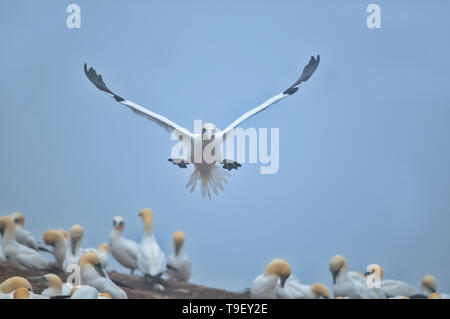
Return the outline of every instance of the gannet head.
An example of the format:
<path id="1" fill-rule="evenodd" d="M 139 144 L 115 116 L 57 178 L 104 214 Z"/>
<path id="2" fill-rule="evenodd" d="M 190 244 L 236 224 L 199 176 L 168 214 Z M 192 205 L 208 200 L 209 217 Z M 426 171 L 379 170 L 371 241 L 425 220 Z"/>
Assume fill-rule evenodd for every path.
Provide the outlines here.
<path id="1" fill-rule="evenodd" d="M 268 266 L 267 266 L 265 270 L 264 275 L 269 276 L 275 276 L 279 277 L 281 286 L 283 289 L 287 279 L 290 277 L 291 273 L 291 267 L 285 260 L 278 258 L 270 262 Z"/>
<path id="2" fill-rule="evenodd" d="M 43 238 L 43 240 L 46 245 L 53 246 L 56 244 L 64 241 L 64 237 L 62 232 L 57 230 L 48 230 L 44 233 Z"/>
<path id="3" fill-rule="evenodd" d="M 70 240 L 72 255 L 75 255 L 77 250 L 77 249 L 81 243 L 81 240 L 83 236 L 84 232 L 84 230 L 82 226 L 78 224 L 74 224 L 70 229 Z"/>
<path id="4" fill-rule="evenodd" d="M 117 216 L 113 218 L 113 228 L 120 232 L 121 233 L 123 232 L 125 223 L 124 218 L 120 216 Z"/>
<path id="5" fill-rule="evenodd" d="M 108 293 L 100 293 L 99 296 L 107 299 L 112 299 L 111 295 Z"/>
<path id="6" fill-rule="evenodd" d="M 40 277 L 36 277 L 28 278 L 32 281 L 38 282 L 42 282 L 43 283 L 49 287 L 55 288 L 61 290 L 62 288 L 62 281 L 59 276 L 58 276 L 54 274 L 47 274 L 45 275 Z"/>
<path id="7" fill-rule="evenodd" d="M 153 214 L 152 210 L 148 209 L 149 208 L 145 208 L 140 210 L 139 215 L 142 219 L 144 224 L 144 228 L 147 232 L 151 232 L 153 229 Z"/>
<path id="8" fill-rule="evenodd" d="M 329 268 L 331 273 L 332 273 L 334 285 L 336 283 L 336 279 L 341 269 L 348 270 L 348 266 L 347 261 L 344 256 L 339 255 L 335 255 L 329 262 Z"/>
<path id="9" fill-rule="evenodd" d="M 426 298 L 431 299 L 442 299 L 442 296 L 438 293 L 434 292 L 436 293 L 432 293 Z"/>
<path id="10" fill-rule="evenodd" d="M 10 293 L 15 290 L 19 288 L 24 288 L 29 290 L 32 291 L 32 287 L 29 281 L 22 277 L 17 276 L 9 278 L 2 283 L 0 285 L 0 292 L 6 293 Z"/>
<path id="11" fill-rule="evenodd" d="M 14 220 L 7 216 L 3 216 L 1 217 L 0 218 L 0 235 L 3 237 L 13 238 L 15 234 L 15 225 Z"/>
<path id="12" fill-rule="evenodd" d="M 202 127 L 202 134 L 203 140 L 212 140 L 213 136 L 216 132 L 216 126 L 212 123 L 204 123 Z"/>
<path id="13" fill-rule="evenodd" d="M 328 288 L 322 284 L 318 283 L 317 284 L 313 284 L 310 288 L 311 292 L 316 296 L 319 298 L 322 297 L 326 299 L 329 299 L 330 297 L 330 292 Z"/>
<path id="14" fill-rule="evenodd" d="M 20 226 L 23 227 L 25 223 L 25 219 L 23 214 L 20 212 L 15 212 L 11 214 L 11 217 L 15 223 L 15 224 Z"/>
<path id="15" fill-rule="evenodd" d="M 175 250 L 175 255 L 178 255 L 182 247 L 185 240 L 185 236 L 183 231 L 179 230 L 180 231 L 176 231 L 173 235 L 173 238 Z"/>
<path id="16" fill-rule="evenodd" d="M 376 264 L 372 264 L 367 267 L 367 272 L 363 275 L 368 276 L 372 274 L 376 274 L 378 273 L 380 277 L 379 280 L 382 280 L 384 276 L 384 270 L 380 265 Z"/>
<path id="17" fill-rule="evenodd" d="M 13 295 L 13 299 L 30 299 L 31 295 L 29 290 L 25 288 L 19 288 L 15 290 Z"/>
<path id="18" fill-rule="evenodd" d="M 86 271 L 88 268 L 93 267 L 98 274 L 102 277 L 106 277 L 106 274 L 101 264 L 101 260 L 99 256 L 95 253 L 91 252 L 92 253 L 87 253 L 82 256 L 81 257 L 78 263 L 79 266 L 81 270 L 81 272 Z"/>
<path id="19" fill-rule="evenodd" d="M 421 282 L 422 290 L 426 290 L 432 292 L 430 293 L 435 293 L 437 290 L 437 284 L 435 279 L 434 276 L 430 275 L 427 275 L 423 277 Z"/>
<path id="20" fill-rule="evenodd" d="M 97 249 L 98 251 L 103 252 L 108 252 L 109 250 L 109 244 L 107 243 L 103 243 L 101 244 L 97 247 Z"/>

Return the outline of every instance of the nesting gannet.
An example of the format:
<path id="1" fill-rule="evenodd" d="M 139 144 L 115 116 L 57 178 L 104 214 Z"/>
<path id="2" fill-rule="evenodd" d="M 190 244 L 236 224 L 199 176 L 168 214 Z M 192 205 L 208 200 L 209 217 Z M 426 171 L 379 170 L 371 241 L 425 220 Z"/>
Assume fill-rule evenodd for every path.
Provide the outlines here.
<path id="1" fill-rule="evenodd" d="M 154 122 L 175 135 L 187 145 L 186 150 L 186 158 L 172 158 L 168 160 L 182 168 L 186 168 L 188 164 L 193 163 L 195 168 L 186 187 L 190 187 L 190 191 L 193 192 L 199 180 L 201 184 L 201 192 L 203 199 L 207 195 L 211 200 L 211 190 L 218 195 L 218 189 L 223 190 L 223 183 L 226 183 L 226 177 L 231 175 L 220 169 L 216 164 L 221 164 L 223 169 L 227 170 L 236 169 L 242 165 L 233 160 L 225 159 L 221 157 L 220 151 L 223 141 L 232 133 L 233 129 L 241 125 L 244 121 L 266 109 L 270 106 L 287 97 L 293 94 L 298 90 L 301 83 L 307 81 L 315 71 L 320 61 L 320 57 L 318 54 L 317 58 L 311 57 L 309 63 L 305 66 L 299 79 L 295 82 L 289 88 L 267 100 L 260 105 L 245 113 L 223 130 L 217 129 L 215 125 L 211 123 L 205 123 L 202 128 L 202 132 L 196 132 L 192 133 L 166 118 L 117 95 L 107 88 L 101 76 L 92 67 L 88 69 L 85 63 L 84 70 L 87 77 L 97 88 L 113 98 L 118 102 L 130 108 L 133 112 L 146 118 Z M 204 154 L 212 149 L 218 150 L 214 159 L 206 158 Z M 200 151 L 192 151 L 192 149 Z"/>
<path id="2" fill-rule="evenodd" d="M 172 255 L 168 257 L 167 264 L 172 269 L 168 269 L 169 277 L 178 281 L 184 281 L 184 282 L 188 281 L 191 275 L 191 263 L 189 259 L 184 255 L 183 249 L 183 245 L 185 240 L 185 234 L 181 231 L 176 231 L 173 235 L 174 247 L 174 251 Z"/>
<path id="3" fill-rule="evenodd" d="M 20 288 L 24 288 L 28 290 L 32 291 L 32 287 L 28 280 L 22 277 L 17 276 L 9 278 L 0 284 L 0 299 L 10 299 L 12 298 L 15 291 Z"/>
<path id="4" fill-rule="evenodd" d="M 47 275 L 36 277 L 32 277 L 28 279 L 31 281 L 40 282 L 45 284 L 48 287 L 42 291 L 41 295 L 45 297 L 52 297 L 56 296 L 69 295 L 73 286 L 72 284 L 68 283 L 63 283 L 60 277 L 54 274 L 45 274 Z"/>
<path id="5" fill-rule="evenodd" d="M 50 298 L 39 294 L 37 294 L 32 291 L 25 288 L 17 288 L 12 295 L 11 299 L 48 299 Z"/>
<path id="6" fill-rule="evenodd" d="M 73 264 L 77 265 L 82 253 L 80 250 L 81 242 L 84 234 L 84 230 L 82 226 L 78 224 L 71 226 L 70 233 L 69 242 L 63 263 L 63 270 L 66 271 L 68 266 Z"/>
<path id="7" fill-rule="evenodd" d="M 286 281 L 284 288 L 278 292 L 279 296 L 280 296 L 284 299 L 330 299 L 330 292 L 328 288 L 322 284 L 317 283 L 310 286 L 306 285 L 300 283 L 296 277 L 290 276 Z"/>
<path id="8" fill-rule="evenodd" d="M 138 250 L 137 261 L 138 269 L 143 273 L 146 278 L 159 278 L 166 270 L 166 257 L 164 253 L 161 249 L 155 237 L 153 227 L 153 212 L 149 209 L 142 209 L 139 214 L 143 220 L 144 228 L 143 237 Z"/>
<path id="9" fill-rule="evenodd" d="M 73 287 L 70 293 L 70 299 L 97 299 L 99 293 L 96 288 L 93 287 L 88 285 L 80 285 L 82 286 L 77 286 Z"/>
<path id="10" fill-rule="evenodd" d="M 35 250 L 39 250 L 39 245 L 37 240 L 36 239 L 29 231 L 24 228 L 25 220 L 25 218 L 23 214 L 19 212 L 15 212 L 10 215 L 16 225 L 15 231 L 15 235 L 17 242 L 21 244 L 31 248 Z"/>
<path id="11" fill-rule="evenodd" d="M 113 220 L 113 229 L 110 235 L 110 249 L 111 253 L 116 260 L 123 266 L 130 269 L 132 275 L 137 268 L 137 259 L 139 244 L 133 241 L 122 236 L 124 230 L 125 224 L 124 218 L 120 216 L 116 216 Z"/>
<path id="12" fill-rule="evenodd" d="M 336 296 L 348 297 L 352 299 L 374 299 L 385 298 L 380 293 L 370 288 L 366 284 L 363 279 L 359 279 L 360 275 L 350 275 L 348 269 L 348 264 L 346 259 L 342 255 L 337 255 L 332 258 L 329 262 L 329 268 L 333 278 L 333 284 L 335 297 Z"/>
<path id="13" fill-rule="evenodd" d="M 428 296 L 434 293 L 437 293 L 437 283 L 435 278 L 431 275 L 427 275 L 422 278 L 421 285 L 421 290 L 424 295 Z M 450 299 L 450 294 L 446 293 L 439 293 L 439 294 L 442 298 L 443 299 Z"/>
<path id="14" fill-rule="evenodd" d="M 62 266 L 65 258 L 66 252 L 68 245 L 68 239 L 66 239 L 65 235 L 67 232 L 60 230 L 47 230 L 43 236 L 43 240 L 45 244 L 53 247 L 53 253 L 58 264 Z"/>
<path id="15" fill-rule="evenodd" d="M 282 298 L 282 294 L 280 294 L 280 290 L 284 288 L 287 280 L 291 274 L 291 268 L 289 264 L 284 260 L 278 258 L 269 263 L 264 272 L 264 273 L 255 278 L 251 286 L 250 291 L 251 298 L 256 299 L 275 299 Z"/>
<path id="16" fill-rule="evenodd" d="M 380 275 L 381 281 L 379 290 L 383 292 L 386 297 L 403 296 L 409 297 L 414 296 L 418 294 L 417 290 L 412 286 L 404 282 L 396 280 L 384 279 L 384 269 L 379 265 L 373 264 L 380 269 Z"/>
<path id="17" fill-rule="evenodd" d="M 81 275 L 81 279 L 82 283 L 93 287 L 102 292 L 109 293 L 113 299 L 127 299 L 127 296 L 124 290 L 123 290 L 113 283 L 113 282 L 108 276 L 101 264 L 101 259 L 97 254 L 93 253 L 85 253 L 80 259 L 78 264 L 80 268 Z"/>
<path id="18" fill-rule="evenodd" d="M 4 253 L 7 258 L 8 264 L 21 269 L 38 270 L 50 269 L 51 267 L 50 263 L 35 250 L 17 242 L 15 238 L 15 223 L 9 216 L 4 216 L 0 218 L 0 234 L 3 236 L 2 245 Z"/>

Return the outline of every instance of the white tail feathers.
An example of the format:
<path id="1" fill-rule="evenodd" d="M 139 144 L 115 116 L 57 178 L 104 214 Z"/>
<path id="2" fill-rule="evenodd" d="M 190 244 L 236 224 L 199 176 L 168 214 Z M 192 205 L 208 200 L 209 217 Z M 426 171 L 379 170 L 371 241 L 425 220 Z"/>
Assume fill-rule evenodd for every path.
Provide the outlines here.
<path id="1" fill-rule="evenodd" d="M 193 171 L 188 182 L 186 185 L 186 188 L 190 187 L 191 194 L 196 188 L 197 181 L 200 181 L 201 185 L 201 192 L 203 199 L 207 195 L 211 201 L 211 189 L 218 196 L 218 189 L 223 190 L 223 183 L 227 183 L 226 177 L 232 175 L 223 169 L 215 165 L 199 165 L 195 167 L 194 173 Z"/>

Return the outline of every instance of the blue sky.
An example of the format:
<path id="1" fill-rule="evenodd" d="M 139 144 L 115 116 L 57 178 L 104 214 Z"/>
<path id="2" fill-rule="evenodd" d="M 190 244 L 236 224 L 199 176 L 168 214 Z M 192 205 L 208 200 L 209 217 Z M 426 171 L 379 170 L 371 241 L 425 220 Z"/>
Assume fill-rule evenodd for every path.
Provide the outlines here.
<path id="1" fill-rule="evenodd" d="M 139 241 L 143 230 L 137 211 L 145 206 L 154 209 L 157 237 L 166 253 L 172 252 L 171 234 L 180 228 L 186 232 L 186 252 L 193 261 L 193 282 L 237 291 L 249 286 L 270 260 L 279 256 L 289 261 L 296 276 L 305 284 L 320 282 L 332 286 L 327 261 L 338 252 L 348 258 L 350 269 L 361 270 L 373 262 L 384 266 L 386 278 L 405 280 L 418 287 L 423 274 L 434 274 L 441 289 L 450 291 L 450 164 L 450 92 L 448 88 L 450 72 L 448 32 L 450 23 L 447 17 L 450 5 L 447 1 L 376 1 L 381 7 L 382 29 L 368 29 L 365 24 L 368 1 L 247 1 L 38 1 L 8 0 L 0 3 L 0 148 L 0 215 L 22 210 L 27 219 L 26 226 L 40 238 L 46 228 L 68 228 L 77 222 L 85 226 L 84 246 L 95 246 L 108 239 L 114 215 L 126 217 L 125 235 Z M 275 127 L 280 129 L 280 170 L 274 175 L 259 175 L 259 164 L 245 165 L 232 175 L 222 194 L 210 201 L 202 199 L 198 191 L 191 194 L 184 188 L 192 169 L 181 170 L 167 162 L 173 142 L 167 132 L 116 103 L 91 85 L 82 72 L 84 62 L 96 67 L 112 90 L 192 130 L 194 120 L 212 121 L 221 129 L 251 108 L 288 87 L 296 79 L 311 55 L 320 53 L 322 60 L 317 71 L 298 93 L 245 122 L 242 127 Z M 81 6 L 81 29 L 66 28 L 66 7 L 72 2 Z M 124 270 L 114 262 L 111 268 Z"/>

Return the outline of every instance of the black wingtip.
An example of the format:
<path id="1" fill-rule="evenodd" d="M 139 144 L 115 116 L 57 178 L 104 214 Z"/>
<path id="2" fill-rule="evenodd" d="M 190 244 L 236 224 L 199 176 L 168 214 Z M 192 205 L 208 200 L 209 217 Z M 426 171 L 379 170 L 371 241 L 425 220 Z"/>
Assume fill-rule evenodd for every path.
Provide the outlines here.
<path id="1" fill-rule="evenodd" d="M 291 95 L 298 91 L 298 87 L 302 82 L 306 82 L 314 73 L 318 66 L 320 62 L 320 56 L 318 53 L 317 57 L 311 56 L 311 57 L 308 63 L 304 68 L 302 73 L 300 77 L 293 85 L 283 92 L 283 94 L 287 94 Z"/>
<path id="2" fill-rule="evenodd" d="M 100 90 L 108 93 L 112 95 L 116 101 L 121 102 L 125 100 L 121 97 L 117 95 L 107 88 L 107 87 L 102 78 L 102 75 L 98 74 L 97 74 L 96 70 L 92 67 L 88 68 L 86 62 L 84 65 L 84 71 L 87 77 L 90 81 L 92 83 Z"/>

